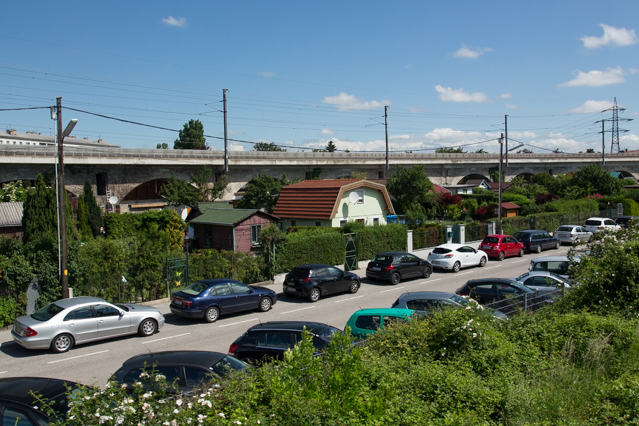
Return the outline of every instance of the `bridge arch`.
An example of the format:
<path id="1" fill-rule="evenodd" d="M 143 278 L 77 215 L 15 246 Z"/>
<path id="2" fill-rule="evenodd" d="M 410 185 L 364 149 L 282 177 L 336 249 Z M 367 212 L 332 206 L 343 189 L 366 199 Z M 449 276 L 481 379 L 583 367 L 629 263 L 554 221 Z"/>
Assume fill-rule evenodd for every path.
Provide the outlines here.
<path id="1" fill-rule="evenodd" d="M 482 179 L 489 183 L 491 182 L 491 179 L 481 174 L 476 173 L 472 173 L 463 177 L 459 180 L 457 184 L 465 184 L 468 180 Z"/>
<path id="2" fill-rule="evenodd" d="M 533 175 L 533 173 L 528 172 L 524 172 L 518 174 L 512 178 L 513 180 L 517 178 L 522 177 L 523 178 L 525 182 L 530 182 L 531 179 Z"/>
<path id="3" fill-rule="evenodd" d="M 169 179 L 161 178 L 148 181 L 136 186 L 132 189 L 123 197 L 121 201 L 137 201 L 152 200 L 163 199 L 162 195 L 160 195 L 160 191 L 163 185 L 167 183 Z"/>
<path id="4" fill-rule="evenodd" d="M 617 177 L 620 179 L 631 179 L 637 181 L 637 178 L 631 173 L 624 170 L 618 170 L 610 173 L 614 176 L 612 177 Z"/>

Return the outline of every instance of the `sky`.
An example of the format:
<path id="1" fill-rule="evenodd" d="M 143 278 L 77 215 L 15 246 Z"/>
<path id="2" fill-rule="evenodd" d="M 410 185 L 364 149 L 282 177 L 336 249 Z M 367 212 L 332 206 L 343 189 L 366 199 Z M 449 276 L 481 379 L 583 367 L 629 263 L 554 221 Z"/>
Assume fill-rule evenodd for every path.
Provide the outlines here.
<path id="1" fill-rule="evenodd" d="M 499 138 L 507 123 L 509 147 L 539 153 L 558 151 L 570 153 L 602 150 L 601 120 L 611 120 L 614 98 L 621 109 L 619 125 L 620 149 L 639 150 L 639 2 L 635 1 L 466 1 L 252 1 L 118 1 L 96 2 L 60 0 L 56 2 L 35 1 L 5 2 L 0 40 L 0 126 L 23 133 L 29 130 L 52 136 L 55 126 L 48 109 L 61 96 L 63 127 L 72 117 L 79 120 L 73 133 L 77 138 L 102 139 L 125 148 L 155 149 L 159 142 L 171 146 L 188 120 L 201 120 L 210 149 L 224 149 L 223 92 L 226 88 L 229 149 L 252 151 L 256 142 L 273 143 L 292 152 L 325 147 L 330 140 L 342 151 L 381 152 L 385 150 L 385 106 L 387 113 L 389 147 L 392 151 L 430 153 L 441 147 L 461 147 L 468 152 L 499 152 Z M 604 121 L 605 150 L 610 153 L 612 121 Z"/>

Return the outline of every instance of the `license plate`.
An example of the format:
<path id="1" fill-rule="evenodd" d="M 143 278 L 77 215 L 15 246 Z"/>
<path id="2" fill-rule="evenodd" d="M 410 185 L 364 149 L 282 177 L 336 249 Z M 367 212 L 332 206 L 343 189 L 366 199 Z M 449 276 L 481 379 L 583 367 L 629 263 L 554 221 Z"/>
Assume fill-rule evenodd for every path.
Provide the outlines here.
<path id="1" fill-rule="evenodd" d="M 371 267 L 371 270 L 374 271 L 379 271 L 382 269 L 379 267 Z"/>
<path id="2" fill-rule="evenodd" d="M 441 263 L 438 261 L 433 261 L 433 264 L 438 265 Z"/>
<path id="3" fill-rule="evenodd" d="M 295 292 L 295 288 L 293 287 L 288 286 L 287 285 L 286 290 L 290 291 Z"/>
<path id="4" fill-rule="evenodd" d="M 181 300 L 175 299 L 173 302 L 175 305 L 180 306 L 184 303 Z"/>

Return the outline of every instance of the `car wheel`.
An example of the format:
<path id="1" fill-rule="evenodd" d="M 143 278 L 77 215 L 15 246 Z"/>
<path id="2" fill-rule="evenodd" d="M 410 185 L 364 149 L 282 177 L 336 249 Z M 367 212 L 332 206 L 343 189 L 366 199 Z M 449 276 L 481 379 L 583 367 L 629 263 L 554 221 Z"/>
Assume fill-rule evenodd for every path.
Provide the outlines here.
<path id="1" fill-rule="evenodd" d="M 555 247 L 555 249 L 559 249 L 561 244 L 560 242 L 556 242 L 554 249 Z"/>
<path id="2" fill-rule="evenodd" d="M 63 334 L 56 336 L 53 340 L 51 344 L 51 349 L 53 352 L 60 353 L 66 352 L 71 349 L 74 343 L 74 340 L 72 336 L 67 334 Z"/>
<path id="3" fill-rule="evenodd" d="M 486 257 L 482 257 L 479 264 L 480 267 L 485 267 L 487 262 L 487 258 Z"/>
<path id="4" fill-rule="evenodd" d="M 353 279 L 350 284 L 349 289 L 349 293 L 353 293 L 351 294 L 357 293 L 358 289 L 359 291 L 360 284 L 357 280 Z"/>
<path id="5" fill-rule="evenodd" d="M 144 319 L 140 324 L 138 330 L 138 334 L 141 336 L 145 337 L 153 335 L 156 331 L 157 329 L 157 325 L 154 319 Z"/>
<path id="6" fill-rule="evenodd" d="M 521 249 L 520 250 L 518 254 L 518 257 L 523 257 L 524 255 L 524 249 L 523 248 Z"/>
<path id="7" fill-rule="evenodd" d="M 205 321 L 211 323 L 215 322 L 219 317 L 219 309 L 216 307 L 209 307 L 206 311 L 204 317 Z"/>
<path id="8" fill-rule="evenodd" d="M 538 245 L 535 250 L 536 253 L 541 253 L 542 250 L 541 245 Z"/>
<path id="9" fill-rule="evenodd" d="M 505 252 L 501 251 L 498 255 L 498 259 L 499 261 L 503 261 L 505 257 Z"/>
<path id="10" fill-rule="evenodd" d="M 309 298 L 311 302 L 316 302 L 320 299 L 321 295 L 321 293 L 319 289 L 315 287 L 311 289 L 309 294 Z"/>
<path id="11" fill-rule="evenodd" d="M 456 273 L 460 271 L 461 267 L 461 265 L 459 261 L 457 261 L 453 266 L 452 271 Z"/>
<path id="12" fill-rule="evenodd" d="M 272 300 L 269 298 L 271 297 L 263 297 L 260 301 L 259 306 L 259 310 L 262 312 L 264 312 L 269 311 L 272 305 Z"/>
<path id="13" fill-rule="evenodd" d="M 391 275 L 391 284 L 396 285 L 400 283 L 401 277 L 399 273 L 396 272 Z"/>
<path id="14" fill-rule="evenodd" d="M 425 267 L 423 273 L 423 278 L 429 278 L 432 272 L 430 267 Z"/>

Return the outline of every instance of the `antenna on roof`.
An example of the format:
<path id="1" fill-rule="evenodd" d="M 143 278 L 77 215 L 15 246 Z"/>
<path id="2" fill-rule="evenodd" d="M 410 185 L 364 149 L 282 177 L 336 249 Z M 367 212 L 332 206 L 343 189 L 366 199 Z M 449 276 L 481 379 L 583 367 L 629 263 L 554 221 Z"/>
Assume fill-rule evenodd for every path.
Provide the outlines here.
<path id="1" fill-rule="evenodd" d="M 359 304 L 356 299 L 353 299 L 355 303 L 356 303 L 359 308 L 360 311 L 364 309 L 359 305 Z"/>

